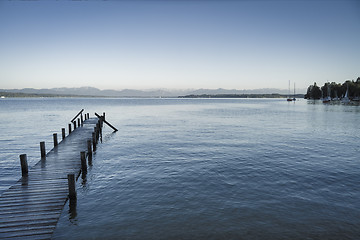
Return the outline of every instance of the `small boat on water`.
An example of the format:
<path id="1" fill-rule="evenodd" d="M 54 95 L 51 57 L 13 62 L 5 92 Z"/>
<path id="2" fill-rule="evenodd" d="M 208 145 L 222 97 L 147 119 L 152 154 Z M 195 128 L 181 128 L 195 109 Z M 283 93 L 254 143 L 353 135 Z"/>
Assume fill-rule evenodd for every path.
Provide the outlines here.
<path id="1" fill-rule="evenodd" d="M 289 86 L 287 100 L 289 102 L 297 100 L 295 98 L 295 84 L 294 87 L 294 96 L 292 99 L 290 96 L 290 79 L 289 82 Z"/>
<path id="2" fill-rule="evenodd" d="M 349 103 L 350 101 L 349 97 L 348 96 L 348 92 L 349 88 L 347 85 L 347 90 L 344 96 L 341 100 L 342 103 Z"/>
<path id="3" fill-rule="evenodd" d="M 292 100 L 295 101 L 296 101 L 295 94 L 295 82 L 294 85 L 294 95 Z"/>

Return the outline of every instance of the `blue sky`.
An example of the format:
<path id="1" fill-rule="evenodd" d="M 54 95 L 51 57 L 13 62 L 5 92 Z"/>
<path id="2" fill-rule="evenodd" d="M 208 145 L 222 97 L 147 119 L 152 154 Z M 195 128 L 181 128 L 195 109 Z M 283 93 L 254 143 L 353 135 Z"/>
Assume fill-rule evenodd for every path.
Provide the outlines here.
<path id="1" fill-rule="evenodd" d="M 191 88 L 225 88 L 230 89 L 287 88 L 289 79 L 299 88 L 305 88 L 315 81 L 321 84 L 327 81 L 343 82 L 347 79 L 355 79 L 360 76 L 360 1 L 330 0 L 309 1 L 307 0 L 251 1 L 163 1 L 37 1 L 0 1 L 0 88 L 23 88 L 27 87 L 40 88 L 93 86 L 102 89 L 117 89 L 132 88 L 139 89 L 162 88 L 184 89 Z"/>

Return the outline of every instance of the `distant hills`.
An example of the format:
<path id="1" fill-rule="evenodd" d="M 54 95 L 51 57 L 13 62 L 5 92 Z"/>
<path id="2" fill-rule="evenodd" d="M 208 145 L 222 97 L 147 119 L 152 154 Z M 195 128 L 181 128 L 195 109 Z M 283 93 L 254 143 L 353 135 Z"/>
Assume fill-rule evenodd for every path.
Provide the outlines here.
<path id="1" fill-rule="evenodd" d="M 226 89 L 218 89 L 176 90 L 163 89 L 143 90 L 126 89 L 120 90 L 102 90 L 92 87 L 81 87 L 79 88 L 62 88 L 40 89 L 29 88 L 19 89 L 0 89 L 0 95 L 7 97 L 24 97 L 29 96 L 33 97 L 40 96 L 52 97 L 50 96 L 62 97 L 60 96 L 67 97 L 138 97 L 174 97 L 196 95 L 196 96 L 203 95 L 233 95 L 256 94 L 287 94 L 287 90 L 279 89 L 266 88 L 260 89 L 246 90 Z M 299 92 L 306 92 L 304 90 Z"/>

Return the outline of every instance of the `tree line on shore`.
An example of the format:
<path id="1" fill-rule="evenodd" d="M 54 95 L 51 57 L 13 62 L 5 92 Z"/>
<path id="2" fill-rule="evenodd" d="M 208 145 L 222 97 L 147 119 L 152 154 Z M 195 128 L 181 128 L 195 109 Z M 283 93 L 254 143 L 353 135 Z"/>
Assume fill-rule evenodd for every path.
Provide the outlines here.
<path id="1" fill-rule="evenodd" d="M 330 82 L 325 83 L 322 87 L 317 86 L 316 82 L 308 87 L 307 92 L 304 97 L 306 99 L 319 99 L 324 98 L 329 96 L 332 99 L 340 99 L 345 96 L 346 92 L 348 92 L 348 95 L 349 99 L 356 99 L 360 97 L 360 77 L 358 77 L 356 81 L 352 80 L 348 80 L 341 84 L 341 83 Z"/>

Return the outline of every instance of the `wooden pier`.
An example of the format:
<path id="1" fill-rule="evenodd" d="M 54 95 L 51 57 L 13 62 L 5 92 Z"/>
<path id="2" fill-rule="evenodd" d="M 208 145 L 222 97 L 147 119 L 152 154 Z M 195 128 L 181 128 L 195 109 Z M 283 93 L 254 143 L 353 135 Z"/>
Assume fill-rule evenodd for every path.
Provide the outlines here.
<path id="1" fill-rule="evenodd" d="M 89 118 L 89 114 L 85 114 L 85 120 L 83 120 L 82 110 L 80 119 L 79 117 L 76 125 L 75 117 L 72 121 L 75 129 L 71 129 L 71 124 L 69 124 L 69 134 L 65 138 L 64 129 L 62 129 L 62 141 L 58 143 L 56 134 L 54 134 L 54 146 L 52 150 L 46 154 L 45 149 L 44 142 L 40 143 L 41 155 L 40 160 L 36 165 L 31 168 L 27 169 L 26 156 L 20 155 L 22 166 L 22 178 L 0 196 L 0 239 L 50 239 L 66 202 L 70 195 L 72 201 L 76 201 L 75 182 L 81 172 L 86 175 L 86 158 L 84 163 L 85 156 L 88 156 L 88 161 L 91 162 L 92 152 L 96 148 L 96 144 L 101 134 L 102 121 L 105 117 Z"/>

